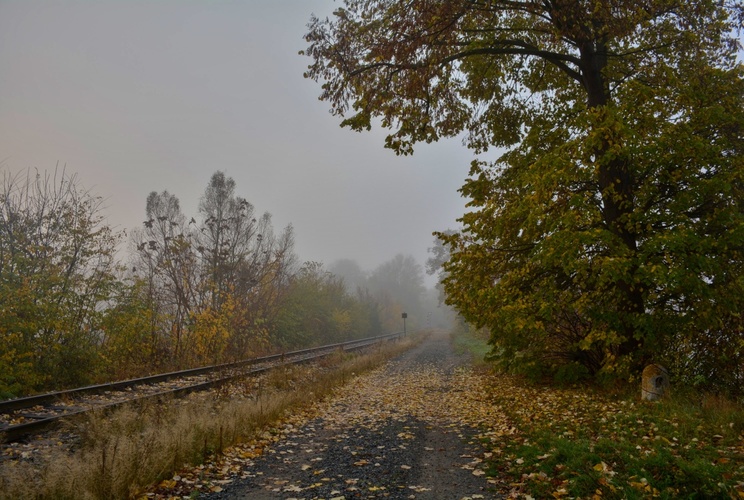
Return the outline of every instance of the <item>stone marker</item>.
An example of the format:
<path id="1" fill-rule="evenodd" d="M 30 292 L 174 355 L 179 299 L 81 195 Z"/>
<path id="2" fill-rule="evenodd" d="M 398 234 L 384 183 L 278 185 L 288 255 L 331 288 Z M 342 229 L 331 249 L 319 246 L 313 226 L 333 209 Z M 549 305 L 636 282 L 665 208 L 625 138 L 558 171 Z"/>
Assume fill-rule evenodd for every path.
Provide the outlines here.
<path id="1" fill-rule="evenodd" d="M 669 386 L 669 376 L 668 372 L 663 366 L 656 364 L 651 364 L 644 369 L 642 375 L 642 399 L 652 401 L 658 400 L 668 392 Z"/>

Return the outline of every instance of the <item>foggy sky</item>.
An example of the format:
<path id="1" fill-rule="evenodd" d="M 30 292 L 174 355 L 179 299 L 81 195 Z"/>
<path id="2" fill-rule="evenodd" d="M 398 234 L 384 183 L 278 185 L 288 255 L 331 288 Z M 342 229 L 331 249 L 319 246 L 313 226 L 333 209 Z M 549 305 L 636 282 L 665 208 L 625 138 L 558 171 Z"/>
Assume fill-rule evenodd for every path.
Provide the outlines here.
<path id="1" fill-rule="evenodd" d="M 367 271 L 401 253 L 412 255 L 423 265 L 433 240 L 431 231 L 455 228 L 466 204 L 457 191 L 466 177 L 472 155 L 456 139 L 418 147 L 413 157 L 398 157 L 384 147 L 384 130 L 359 134 L 339 127 L 339 120 L 328 113 L 328 105 L 317 100 L 321 86 L 301 76 L 311 59 L 298 55 L 311 13 L 326 17 L 340 4 L 331 0 L 258 0 L 230 1 L 158 0 L 84 1 L 0 0 L 0 170 L 15 172 L 29 168 L 52 171 L 58 162 L 95 194 L 104 197 L 108 222 L 120 230 L 141 226 L 148 192 L 167 190 L 179 197 L 185 216 L 193 216 L 210 177 L 217 169 L 236 179 L 237 194 L 249 200 L 259 212 L 270 211 L 276 231 L 288 224 L 294 225 L 298 258 L 329 263 L 341 258 L 354 259 Z"/>

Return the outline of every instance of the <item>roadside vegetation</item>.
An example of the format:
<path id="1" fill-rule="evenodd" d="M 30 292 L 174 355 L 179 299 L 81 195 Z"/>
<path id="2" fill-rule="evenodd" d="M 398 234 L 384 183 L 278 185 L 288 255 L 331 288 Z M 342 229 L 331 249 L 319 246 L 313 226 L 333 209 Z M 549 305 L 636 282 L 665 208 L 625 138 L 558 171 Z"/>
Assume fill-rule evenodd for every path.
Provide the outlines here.
<path id="1" fill-rule="evenodd" d="M 458 320 L 454 326 L 451 335 L 454 350 L 457 355 L 468 355 L 474 365 L 480 367 L 492 367 L 486 360 L 491 349 L 488 343 L 489 333 L 483 329 L 476 329 L 469 325 L 460 318 Z"/>
<path id="2" fill-rule="evenodd" d="M 723 398 L 680 393 L 658 402 L 641 402 L 638 394 L 610 397 L 586 387 L 559 388 L 534 385 L 522 379 L 500 375 L 494 377 L 488 395 L 502 408 L 516 428 L 515 434 L 495 443 L 489 473 L 500 480 L 512 493 L 540 498 L 744 498 L 744 408 Z"/>
<path id="3" fill-rule="evenodd" d="M 150 193 L 142 206 L 143 224 L 127 233 L 112 230 L 102 211 L 102 198 L 84 189 L 79 179 L 61 168 L 51 173 L 0 171 L 0 399 L 241 359 L 271 352 L 328 344 L 402 331 L 401 312 L 407 312 L 412 331 L 422 326 L 427 301 L 422 268 L 410 257 L 399 255 L 367 274 L 351 260 L 332 274 L 321 262 L 301 262 L 295 253 L 292 227 L 275 232 L 269 213 L 260 213 L 238 193 L 234 180 L 219 171 L 212 175 L 194 215 L 183 214 L 178 197 L 167 191 Z"/>
<path id="4" fill-rule="evenodd" d="M 504 494 L 517 498 L 744 498 L 744 406 L 722 396 L 679 385 L 673 385 L 670 395 L 657 402 L 641 401 L 640 386 L 622 385 L 611 391 L 592 383 L 557 384 L 551 379 L 539 381 L 491 370 L 480 374 L 485 378 L 484 391 L 489 402 L 505 414 L 508 422 L 494 431 L 485 426 L 483 442 L 490 451 L 487 455 L 487 471 Z M 455 349 L 468 349 L 475 358 L 487 348 L 483 335 L 472 329 L 459 328 L 452 336 Z"/>
<path id="5" fill-rule="evenodd" d="M 92 413 L 71 424 L 70 430 L 80 436 L 78 444 L 71 449 L 54 448 L 26 453 L 26 457 L 16 457 L 0 467 L 0 499 L 75 499 L 132 498 L 145 489 L 172 488 L 176 483 L 171 479 L 181 468 L 199 465 L 237 444 L 251 442 L 250 446 L 240 451 L 243 460 L 260 455 L 262 446 L 278 439 L 277 425 L 285 418 L 319 402 L 352 377 L 371 369 L 415 344 L 421 337 L 410 338 L 374 347 L 362 354 L 339 353 L 313 365 L 296 365 L 275 370 L 260 378 L 249 378 L 216 392 L 192 395 L 184 399 L 126 407 L 111 414 Z M 211 491 L 219 490 L 216 482 Z M 64 439 L 52 436 L 51 440 Z"/>

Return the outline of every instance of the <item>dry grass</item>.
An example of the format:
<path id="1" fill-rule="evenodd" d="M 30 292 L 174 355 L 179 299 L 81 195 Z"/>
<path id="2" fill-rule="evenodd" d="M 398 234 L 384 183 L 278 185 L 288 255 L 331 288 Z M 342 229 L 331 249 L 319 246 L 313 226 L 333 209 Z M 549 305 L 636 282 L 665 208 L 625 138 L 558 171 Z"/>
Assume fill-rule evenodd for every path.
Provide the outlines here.
<path id="1" fill-rule="evenodd" d="M 317 364 L 286 367 L 271 371 L 258 382 L 246 379 L 236 390 L 223 389 L 210 396 L 196 394 L 189 398 L 122 408 L 111 415 L 90 412 L 79 424 L 80 444 L 73 453 L 60 449 L 51 451 L 46 457 L 32 461 L 7 461 L 0 466 L 0 499 L 68 499 L 131 498 L 148 486 L 170 477 L 183 466 L 198 464 L 229 446 L 252 439 L 265 432 L 291 409 L 311 405 L 324 397 L 355 374 L 371 369 L 411 346 L 416 341 L 408 340 L 402 342 L 390 343 L 361 355 L 340 352 Z"/>

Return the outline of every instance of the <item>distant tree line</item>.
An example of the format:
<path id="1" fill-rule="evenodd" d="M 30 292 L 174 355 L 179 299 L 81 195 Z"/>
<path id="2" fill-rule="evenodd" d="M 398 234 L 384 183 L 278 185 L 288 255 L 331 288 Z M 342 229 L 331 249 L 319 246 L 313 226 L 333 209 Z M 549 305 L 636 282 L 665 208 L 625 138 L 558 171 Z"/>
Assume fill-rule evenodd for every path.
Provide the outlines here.
<path id="1" fill-rule="evenodd" d="M 332 343 L 401 330 L 402 300 L 409 300 L 414 312 L 420 314 L 424 290 L 422 269 L 411 258 L 397 257 L 370 277 L 370 286 L 354 288 L 316 262 L 301 263 L 295 253 L 292 226 L 276 233 L 268 213 L 259 214 L 251 203 L 237 194 L 234 180 L 219 171 L 212 175 L 193 217 L 183 214 L 178 198 L 167 191 L 147 196 L 144 223 L 129 234 L 129 250 L 122 259 L 117 253 L 118 245 L 126 240 L 124 233 L 114 232 L 101 213 L 102 199 L 83 189 L 76 176 L 59 169 L 51 173 L 3 174 L 0 192 L 0 397 L 6 398 L 35 392 L 243 358 L 274 350 Z"/>

